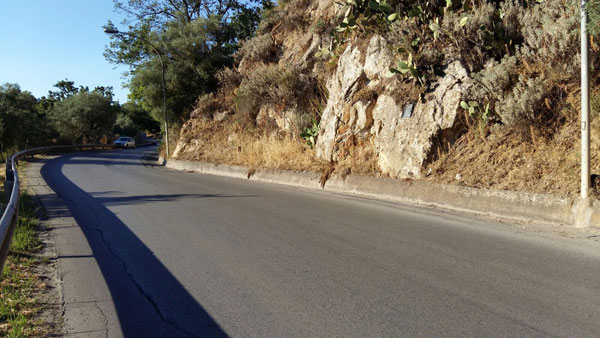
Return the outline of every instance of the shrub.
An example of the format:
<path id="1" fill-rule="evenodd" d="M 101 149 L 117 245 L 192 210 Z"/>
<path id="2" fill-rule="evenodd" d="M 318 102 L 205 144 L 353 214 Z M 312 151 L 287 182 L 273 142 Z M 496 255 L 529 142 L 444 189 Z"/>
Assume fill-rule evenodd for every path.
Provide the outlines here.
<path id="1" fill-rule="evenodd" d="M 589 0 L 587 4 L 588 8 L 589 21 L 588 28 L 591 34 L 598 35 L 600 32 L 600 0 Z"/>
<path id="2" fill-rule="evenodd" d="M 270 33 L 277 27 L 287 30 L 305 26 L 309 24 L 307 15 L 310 13 L 309 7 L 316 1 L 313 0 L 278 0 L 279 5 L 264 12 L 262 19 L 257 30 L 257 34 L 261 34 Z"/>
<path id="3" fill-rule="evenodd" d="M 217 80 L 219 84 L 219 92 L 231 92 L 240 85 L 242 81 L 242 76 L 237 70 L 227 67 L 218 72 L 216 75 Z"/>
<path id="4" fill-rule="evenodd" d="M 304 139 L 308 146 L 312 149 L 316 143 L 316 141 L 319 131 L 319 125 L 317 121 L 313 120 L 309 126 L 305 127 L 300 135 L 302 139 Z"/>
<path id="5" fill-rule="evenodd" d="M 267 107 L 279 113 L 293 114 L 285 118 L 290 118 L 291 129 L 298 134 L 311 123 L 313 119 L 318 119 L 324 97 L 321 84 L 316 80 L 314 76 L 303 73 L 301 69 L 296 67 L 287 68 L 274 64 L 261 64 L 254 69 L 242 82 L 235 96 L 235 111 L 243 121 L 255 124 L 257 115 L 262 107 Z"/>
<path id="6" fill-rule="evenodd" d="M 557 114 L 541 114 L 540 112 L 554 107 L 556 113 L 560 107 L 556 104 L 549 103 L 560 101 L 565 93 L 565 84 L 577 81 L 579 75 L 578 46 L 578 18 L 576 14 L 577 4 L 566 0 L 557 0 L 529 8 L 520 18 L 521 33 L 523 37 L 523 43 L 516 52 L 516 57 L 521 65 L 519 80 L 512 89 L 498 105 L 498 112 L 504 123 L 509 125 L 539 123 L 546 124 Z"/>
<path id="7" fill-rule="evenodd" d="M 494 60 L 489 60 L 484 69 L 472 75 L 475 84 L 466 91 L 465 96 L 474 101 L 479 102 L 492 102 L 492 111 L 496 108 L 494 103 L 503 100 L 504 96 L 514 85 L 518 80 L 518 73 L 517 58 L 514 56 L 507 56 L 499 62 Z"/>
<path id="8" fill-rule="evenodd" d="M 443 71 L 448 63 L 455 60 L 460 60 L 466 68 L 472 72 L 480 71 L 490 59 L 500 60 L 505 54 L 514 52 L 514 43 L 521 41 L 517 26 L 513 21 L 518 8 L 523 11 L 523 7 L 511 1 L 499 5 L 495 2 L 478 1 L 450 2 L 422 1 L 395 1 L 395 7 L 401 19 L 395 20 L 384 33 L 385 37 L 398 52 L 398 60 L 405 60 L 410 56 L 416 68 L 416 72 L 424 79 L 434 80 L 436 76 L 443 75 Z"/>
<path id="9" fill-rule="evenodd" d="M 268 63 L 276 60 L 280 49 L 278 48 L 269 34 L 261 34 L 263 35 L 258 35 L 244 42 L 236 53 L 234 57 L 237 63 L 243 60 L 253 62 L 261 62 Z"/>
<path id="10" fill-rule="evenodd" d="M 256 67 L 242 82 L 237 93 L 235 109 L 237 113 L 252 121 L 255 120 L 261 106 L 264 105 L 277 106 L 281 110 L 286 107 L 294 104 L 298 95 L 302 90 L 304 86 L 300 80 L 299 73 L 296 69 L 283 69 L 274 64 L 263 64 Z"/>
<path id="11" fill-rule="evenodd" d="M 434 40 L 432 35 L 422 27 L 420 27 L 418 18 L 409 18 L 405 20 L 398 20 L 390 25 L 390 29 L 385 36 L 392 46 L 398 50 L 400 54 L 411 54 L 414 55 L 413 59 L 419 69 L 430 75 L 434 73 L 434 66 L 443 63 L 444 56 L 438 48 L 433 48 Z M 400 56 L 406 59 L 406 55 Z"/>
<path id="12" fill-rule="evenodd" d="M 490 59 L 499 59 L 506 53 L 506 49 L 513 37 L 507 35 L 507 31 L 502 21 L 500 13 L 496 6 L 490 3 L 483 3 L 467 13 L 463 12 L 448 12 L 443 18 L 441 25 L 441 30 L 444 34 L 443 39 L 447 39 L 449 43 L 445 48 L 446 59 L 458 59 L 463 61 L 464 66 L 473 71 L 477 71 L 483 68 L 484 64 Z"/>
<path id="13" fill-rule="evenodd" d="M 261 20 L 258 26 L 256 34 L 258 35 L 263 34 L 270 33 L 274 27 L 281 19 L 283 15 L 283 12 L 279 6 L 272 8 L 268 9 L 263 12 Z"/>
<path id="14" fill-rule="evenodd" d="M 199 118 L 199 117 L 212 119 L 214 115 L 222 110 L 226 109 L 222 103 L 221 98 L 217 96 L 213 93 L 209 93 L 198 98 L 195 105 L 196 109 L 192 112 L 191 117 L 194 118 Z"/>
<path id="15" fill-rule="evenodd" d="M 541 74 L 558 81 L 571 80 L 578 75 L 578 60 L 577 55 L 579 48 L 579 18 L 577 14 L 578 3 L 566 0 L 556 0 L 547 2 L 543 5 L 533 6 L 520 17 L 520 24 L 524 41 L 517 54 L 520 60 L 534 70 L 527 69 L 529 72 Z"/>
<path id="16" fill-rule="evenodd" d="M 550 95 L 553 86 L 545 79 L 539 77 L 531 78 L 521 76 L 518 82 L 506 96 L 503 100 L 496 104 L 496 108 L 499 116 L 504 124 L 514 126 L 520 125 L 525 126 L 531 125 L 535 123 L 543 123 L 539 111 L 543 110 L 543 105 L 544 99 Z"/>
<path id="17" fill-rule="evenodd" d="M 536 5 L 522 5 L 512 1 L 507 1 L 498 7 L 505 33 L 512 36 L 519 44 L 515 46 L 511 57 L 507 54 L 499 61 L 493 59 L 493 53 L 482 70 L 472 74 L 475 84 L 465 95 L 468 99 L 483 103 L 491 103 L 492 109 L 502 124 L 515 127 L 527 127 L 533 124 L 540 126 L 548 125 L 559 116 L 563 99 L 568 93 L 568 85 L 578 81 L 579 71 L 578 50 L 579 46 L 578 29 L 577 3 L 565 0 L 558 0 Z M 597 65 L 597 55 L 590 61 Z M 511 52 L 507 46 L 505 54 Z"/>

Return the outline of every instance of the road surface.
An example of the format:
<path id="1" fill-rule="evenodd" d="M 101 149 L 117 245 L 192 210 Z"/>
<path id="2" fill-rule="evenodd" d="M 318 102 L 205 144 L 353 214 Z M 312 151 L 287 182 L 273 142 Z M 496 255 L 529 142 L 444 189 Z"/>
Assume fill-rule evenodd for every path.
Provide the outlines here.
<path id="1" fill-rule="evenodd" d="M 180 172 L 144 165 L 140 159 L 155 148 L 139 148 L 135 150 L 71 154 L 47 160 L 30 167 L 54 190 L 41 195 L 52 222 L 63 296 L 65 333 L 72 336 L 111 337 L 372 337 L 544 336 L 585 337 L 600 336 L 600 244 L 592 239 L 575 239 L 534 233 L 490 219 L 363 198 L 213 176 Z"/>

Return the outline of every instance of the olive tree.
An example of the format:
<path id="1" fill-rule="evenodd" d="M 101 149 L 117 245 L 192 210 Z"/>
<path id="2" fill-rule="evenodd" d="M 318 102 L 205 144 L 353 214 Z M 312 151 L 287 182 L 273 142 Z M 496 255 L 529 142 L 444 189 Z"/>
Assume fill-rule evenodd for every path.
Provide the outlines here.
<path id="1" fill-rule="evenodd" d="M 37 146 L 43 144 L 47 139 L 49 132 L 44 112 L 40 112 L 37 108 L 37 99 L 30 92 L 21 90 L 19 86 L 15 84 L 5 84 L 0 86 L 0 152 L 21 149 L 31 146 Z"/>
<path id="2" fill-rule="evenodd" d="M 118 107 L 114 105 L 111 95 L 105 95 L 100 91 L 79 90 L 79 92 L 55 103 L 50 112 L 50 117 L 51 123 L 64 141 L 74 143 L 88 143 L 99 142 L 105 136 L 109 136 L 115 123 L 116 115 Z"/>

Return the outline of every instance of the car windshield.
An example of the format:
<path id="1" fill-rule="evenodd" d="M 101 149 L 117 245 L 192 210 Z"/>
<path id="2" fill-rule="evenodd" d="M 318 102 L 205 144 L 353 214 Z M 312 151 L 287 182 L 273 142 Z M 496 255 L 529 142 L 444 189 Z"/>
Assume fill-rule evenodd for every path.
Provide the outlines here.
<path id="1" fill-rule="evenodd" d="M 118 141 L 127 141 L 130 139 L 127 137 L 120 137 L 120 138 L 116 140 Z"/>

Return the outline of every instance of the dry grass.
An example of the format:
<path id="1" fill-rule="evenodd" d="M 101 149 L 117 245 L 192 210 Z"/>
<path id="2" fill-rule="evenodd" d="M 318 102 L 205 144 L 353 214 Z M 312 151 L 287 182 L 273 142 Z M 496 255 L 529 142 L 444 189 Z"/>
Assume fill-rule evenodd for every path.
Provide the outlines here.
<path id="1" fill-rule="evenodd" d="M 339 145 L 337 150 L 339 154 L 339 161 L 330 163 L 317 159 L 315 150 L 310 148 L 302 138 L 285 135 L 279 135 L 275 133 L 269 135 L 253 130 L 243 129 L 241 124 L 234 121 L 230 121 L 221 123 L 204 119 L 194 119 L 187 123 L 182 131 L 182 140 L 186 140 L 187 146 L 184 151 L 179 154 L 176 159 L 245 166 L 249 169 L 249 178 L 257 168 L 267 168 L 300 171 L 312 171 L 321 173 L 321 185 L 323 186 L 332 175 L 337 174 L 344 177 L 350 174 L 379 175 L 380 170 L 377 164 L 377 156 L 370 138 L 363 138 L 352 135 Z"/>
<path id="2" fill-rule="evenodd" d="M 269 135 L 253 130 L 244 129 L 239 123 L 231 121 L 222 123 L 200 119 L 196 119 L 189 122 L 182 131 L 182 139 L 187 139 L 188 145 L 184 151 L 178 155 L 178 159 L 202 161 L 245 166 L 251 168 L 271 168 L 293 170 L 312 170 L 321 171 L 326 165 L 316 159 L 315 152 L 306 145 L 303 140 L 295 137 L 273 134 Z"/>
<path id="3" fill-rule="evenodd" d="M 484 138 L 476 128 L 472 128 L 445 151 L 440 151 L 435 161 L 423 170 L 431 173 L 425 179 L 440 183 L 455 184 L 483 188 L 556 194 L 562 196 L 575 196 L 579 190 L 579 128 L 577 116 L 565 117 L 567 121 L 554 130 L 530 129 L 529 135 L 523 135 L 521 130 L 501 128 Z M 259 168 L 271 168 L 287 170 L 314 171 L 322 173 L 325 181 L 333 174 L 346 175 L 351 174 L 380 175 L 376 152 L 370 139 L 354 136 L 348 137 L 336 146 L 337 162 L 329 163 L 317 159 L 315 151 L 307 146 L 302 139 L 286 135 L 261 133 L 258 129 L 245 129 L 242 124 L 232 119 L 220 122 L 203 119 L 193 119 L 184 126 L 181 139 L 186 141 L 187 146 L 176 158 L 183 160 L 190 160 L 246 166 L 252 170 Z M 600 121 L 596 120 L 592 123 L 592 173 L 600 173 Z"/>
<path id="4" fill-rule="evenodd" d="M 284 169 L 309 170 L 319 168 L 320 162 L 316 160 L 313 150 L 301 144 L 300 140 L 289 137 L 282 137 L 261 135 L 257 137 L 253 135 L 245 134 L 238 134 L 237 150 L 229 153 L 232 162 L 236 164 L 242 164 L 254 167 L 260 167 Z"/>
<path id="5" fill-rule="evenodd" d="M 377 154 L 372 140 L 372 136 L 365 138 L 353 134 L 340 144 L 339 143 L 337 150 L 338 161 L 334 165 L 334 171 L 344 177 L 350 173 L 366 175 L 378 175 L 382 173 L 377 162 Z"/>
<path id="6" fill-rule="evenodd" d="M 483 138 L 476 128 L 472 128 L 447 150 L 441 151 L 437 159 L 426 168 L 424 172 L 432 171 L 426 179 L 439 183 L 454 184 L 483 188 L 556 194 L 562 196 L 575 196 L 579 190 L 579 128 L 577 117 L 573 116 L 555 130 L 530 129 L 529 136 L 514 129 L 501 129 Z M 241 124 L 231 120 L 220 122 L 194 118 L 184 126 L 182 137 L 187 143 L 185 150 L 178 155 L 178 159 L 246 166 L 252 170 L 259 168 L 271 168 L 289 170 L 308 170 L 322 173 L 325 181 L 333 174 L 347 175 L 352 174 L 380 175 L 376 152 L 369 138 L 350 137 L 336 146 L 339 162 L 327 163 L 316 158 L 315 151 L 307 146 L 302 139 L 274 134 L 268 135 L 253 129 L 244 129 Z M 600 121 L 596 120 L 592 123 L 592 173 L 600 173 Z"/>
<path id="7" fill-rule="evenodd" d="M 176 159 L 244 166 L 248 168 L 250 177 L 257 168 L 268 168 L 286 170 L 320 172 L 322 186 L 334 174 L 338 174 L 344 177 L 350 173 L 361 174 L 379 174 L 380 170 L 377 164 L 377 156 L 370 138 L 366 139 L 352 135 L 339 145 L 337 150 L 340 155 L 338 162 L 327 162 L 317 159 L 315 150 L 310 148 L 303 139 L 286 134 L 282 135 L 276 133 L 268 134 L 260 132 L 258 128 L 250 130 L 243 128 L 241 123 L 231 120 L 223 122 L 218 122 L 205 119 L 192 119 L 183 127 L 181 140 L 185 140 L 187 147 L 177 155 Z"/>
<path id="8" fill-rule="evenodd" d="M 524 137 L 520 132 L 513 130 L 504 130 L 482 140 L 474 130 L 466 134 L 447 152 L 442 154 L 439 159 L 429 166 L 433 173 L 428 178 L 436 182 L 465 185 L 474 187 L 556 194 L 562 196 L 573 196 L 579 192 L 580 149 L 578 120 L 574 117 L 552 132 L 544 134 L 538 129 L 531 128 L 529 137 Z M 594 121 L 592 125 L 591 153 L 592 157 L 592 173 L 600 173 L 600 121 Z"/>

